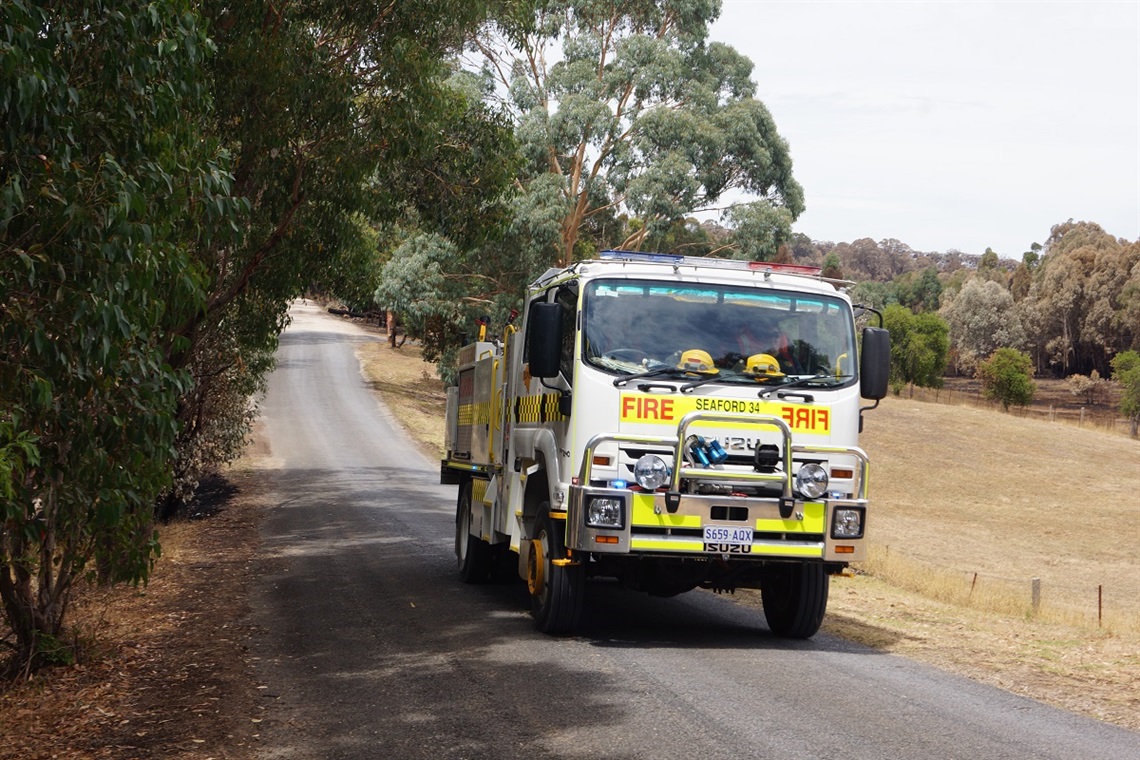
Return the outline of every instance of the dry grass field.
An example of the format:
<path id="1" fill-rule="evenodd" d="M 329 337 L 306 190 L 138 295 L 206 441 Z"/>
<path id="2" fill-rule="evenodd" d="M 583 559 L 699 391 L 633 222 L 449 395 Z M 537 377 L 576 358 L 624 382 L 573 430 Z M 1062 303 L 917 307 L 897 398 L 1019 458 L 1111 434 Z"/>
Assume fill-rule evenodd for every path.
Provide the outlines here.
<path id="1" fill-rule="evenodd" d="M 1032 578 L 1039 578 L 1042 609 L 1067 610 L 1096 620 L 1099 587 L 1103 589 L 1105 619 L 1136 632 L 1140 612 L 1140 442 L 1118 435 L 972 408 L 888 398 L 877 410 L 867 413 L 863 445 L 874 462 L 873 494 L 877 505 L 874 529 L 882 565 L 889 549 L 914 560 L 936 575 L 940 571 L 978 593 L 1006 588 L 1022 601 L 1021 610 L 1030 603 Z"/>
<path id="2" fill-rule="evenodd" d="M 1004 414 L 978 406 L 972 394 L 959 391 L 951 404 L 892 397 L 867 414 L 862 444 L 871 457 L 873 511 L 869 523 L 873 542 L 870 560 L 833 583 L 826 630 L 890 652 L 900 653 L 1034 698 L 1140 730 L 1140 442 L 1100 429 L 1033 415 Z M 398 350 L 379 342 L 359 348 L 366 377 L 430 455 L 441 453 L 444 388 L 412 344 Z M 754 594 L 740 593 L 741 603 L 759 604 Z M 1033 607 L 1033 579 L 1038 579 L 1038 605 Z"/>

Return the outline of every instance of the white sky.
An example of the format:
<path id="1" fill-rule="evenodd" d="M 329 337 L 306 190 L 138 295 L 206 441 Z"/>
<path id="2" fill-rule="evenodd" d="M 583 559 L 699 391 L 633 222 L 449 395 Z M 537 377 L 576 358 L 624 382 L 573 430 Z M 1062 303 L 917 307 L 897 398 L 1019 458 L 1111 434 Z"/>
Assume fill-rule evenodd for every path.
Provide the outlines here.
<path id="1" fill-rule="evenodd" d="M 1096 222 L 1115 236 L 1140 240 L 1140 0 L 1065 2 L 792 2 L 761 0 L 724 0 L 721 17 L 711 28 L 710 39 L 728 43 L 753 61 L 757 95 L 772 113 L 779 132 L 790 144 L 795 176 L 804 187 L 807 209 L 793 228 L 819 241 L 895 238 L 918 250 L 981 253 L 989 246 L 1004 257 L 1020 258 L 1033 242 L 1044 243 L 1052 225 L 1071 219 Z"/>

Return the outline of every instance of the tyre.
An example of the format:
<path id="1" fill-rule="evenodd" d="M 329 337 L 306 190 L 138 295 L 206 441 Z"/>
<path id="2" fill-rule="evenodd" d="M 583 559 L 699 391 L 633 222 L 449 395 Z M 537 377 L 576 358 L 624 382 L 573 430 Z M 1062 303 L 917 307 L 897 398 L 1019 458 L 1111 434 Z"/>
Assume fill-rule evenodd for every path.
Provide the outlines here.
<path id="1" fill-rule="evenodd" d="M 535 528 L 528 563 L 527 579 L 532 601 L 532 611 L 536 629 L 547 634 L 564 634 L 573 631 L 578 624 L 581 614 L 585 577 L 584 568 L 577 564 L 561 564 L 555 562 L 566 558 L 563 521 L 550 519 L 547 505 L 543 503 Z"/>
<path id="2" fill-rule="evenodd" d="M 806 639 L 814 635 L 821 627 L 827 604 L 830 578 L 821 563 L 800 563 L 781 566 L 771 569 L 761 582 L 761 596 L 764 613 L 770 630 L 777 636 L 785 638 Z"/>
<path id="3" fill-rule="evenodd" d="M 482 583 L 488 580 L 493 564 L 492 549 L 490 545 L 470 533 L 472 518 L 472 480 L 467 480 L 461 485 L 457 502 L 455 544 L 455 549 L 461 578 L 466 584 Z"/>

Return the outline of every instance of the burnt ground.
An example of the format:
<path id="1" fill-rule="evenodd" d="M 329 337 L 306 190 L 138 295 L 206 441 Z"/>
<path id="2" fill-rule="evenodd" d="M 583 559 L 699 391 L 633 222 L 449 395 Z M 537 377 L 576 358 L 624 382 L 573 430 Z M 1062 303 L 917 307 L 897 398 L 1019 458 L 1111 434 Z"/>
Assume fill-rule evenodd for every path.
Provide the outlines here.
<path id="1" fill-rule="evenodd" d="M 81 664 L 52 669 L 25 682 L 5 685 L 0 693 L 0 758 L 31 760 L 42 758 L 175 758 L 188 760 L 253 757 L 259 719 L 258 693 L 246 655 L 246 641 L 251 631 L 245 623 L 247 592 L 263 506 L 257 473 L 238 473 L 208 482 L 188 519 L 159 529 L 164 550 L 149 584 L 142 588 L 80 588 L 70 622 L 82 651 Z"/>

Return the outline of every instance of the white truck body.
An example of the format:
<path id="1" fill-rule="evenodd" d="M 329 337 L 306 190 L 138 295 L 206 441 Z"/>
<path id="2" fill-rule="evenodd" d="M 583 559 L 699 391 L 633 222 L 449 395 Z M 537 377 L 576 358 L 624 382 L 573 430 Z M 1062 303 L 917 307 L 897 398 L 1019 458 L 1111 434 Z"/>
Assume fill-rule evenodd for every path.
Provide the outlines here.
<path id="1" fill-rule="evenodd" d="M 858 443 L 862 399 L 885 396 L 889 343 L 885 331 L 866 328 L 861 379 L 851 301 L 836 285 L 800 267 L 609 251 L 601 258 L 550 271 L 531 286 L 520 331 L 508 326 L 501 340 L 476 342 L 462 350 L 457 386 L 449 388 L 446 445 L 440 480 L 458 485 L 456 550 L 465 580 L 485 580 L 493 565 L 514 562 L 530 585 L 539 629 L 564 633 L 576 624 L 589 576 L 615 577 L 630 587 L 666 596 L 697 588 L 760 588 L 770 627 L 780 635 L 803 637 L 815 634 L 826 607 L 828 575 L 865 556 L 868 462 Z"/>

